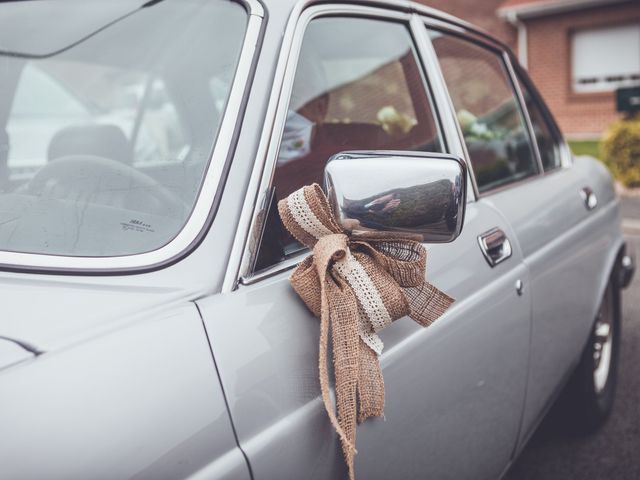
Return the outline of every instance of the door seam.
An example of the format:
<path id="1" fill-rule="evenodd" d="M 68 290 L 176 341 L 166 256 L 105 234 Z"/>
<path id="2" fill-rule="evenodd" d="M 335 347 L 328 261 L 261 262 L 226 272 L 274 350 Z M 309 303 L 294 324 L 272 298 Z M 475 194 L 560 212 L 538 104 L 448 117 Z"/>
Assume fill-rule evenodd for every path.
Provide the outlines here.
<path id="1" fill-rule="evenodd" d="M 214 367 L 225 405 L 226 410 L 237 448 L 239 449 L 243 456 L 251 479 L 254 480 L 254 476 L 248 456 L 242 447 L 239 441 L 239 437 L 234 423 L 225 389 L 221 377 L 213 349 L 200 307 L 197 302 L 193 302 L 198 312 L 209 348 Z"/>

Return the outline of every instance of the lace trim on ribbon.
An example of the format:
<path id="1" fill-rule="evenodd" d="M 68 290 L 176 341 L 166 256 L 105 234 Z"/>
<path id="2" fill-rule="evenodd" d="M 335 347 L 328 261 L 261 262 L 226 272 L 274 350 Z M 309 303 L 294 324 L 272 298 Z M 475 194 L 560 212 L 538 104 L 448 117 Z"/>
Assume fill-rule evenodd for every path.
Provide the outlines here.
<path id="1" fill-rule="evenodd" d="M 313 237 L 317 239 L 333 233 L 318 219 L 308 204 L 304 193 L 304 189 L 299 189 L 291 194 L 288 198 L 288 207 L 291 214 L 298 225 Z"/>
<path id="2" fill-rule="evenodd" d="M 391 324 L 392 320 L 376 287 L 364 268 L 353 256 L 349 251 L 342 261 L 336 262 L 335 267 L 338 271 L 347 281 L 353 290 L 367 318 L 360 318 L 359 333 L 363 341 L 379 355 L 381 354 L 384 346 L 382 340 L 375 332 L 379 331 L 386 326 Z"/>

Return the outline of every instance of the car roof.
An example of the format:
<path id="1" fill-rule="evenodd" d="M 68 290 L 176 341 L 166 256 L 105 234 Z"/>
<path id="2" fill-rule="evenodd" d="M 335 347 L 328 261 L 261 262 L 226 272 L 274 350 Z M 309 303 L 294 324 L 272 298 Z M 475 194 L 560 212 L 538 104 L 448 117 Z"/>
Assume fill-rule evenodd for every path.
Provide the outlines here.
<path id="1" fill-rule="evenodd" d="M 275 13 L 279 15 L 286 15 L 287 17 L 296 11 L 300 11 L 307 7 L 320 4 L 346 4 L 359 5 L 383 8 L 410 13 L 415 13 L 438 20 L 463 29 L 476 34 L 504 49 L 510 52 L 510 47 L 486 31 L 468 22 L 446 12 L 409 0 L 291 0 L 248 0 L 253 2 L 258 1 L 264 5 L 267 15 Z"/>

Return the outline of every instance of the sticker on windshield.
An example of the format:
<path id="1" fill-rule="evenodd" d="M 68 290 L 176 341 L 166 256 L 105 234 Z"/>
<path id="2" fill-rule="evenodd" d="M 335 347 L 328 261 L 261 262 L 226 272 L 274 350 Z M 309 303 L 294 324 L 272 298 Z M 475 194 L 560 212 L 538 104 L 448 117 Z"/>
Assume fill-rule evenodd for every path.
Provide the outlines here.
<path id="1" fill-rule="evenodd" d="M 121 224 L 123 231 L 128 231 L 145 232 L 154 233 L 155 231 L 151 226 L 151 225 L 140 220 L 136 219 L 132 219 L 127 223 L 121 222 Z"/>

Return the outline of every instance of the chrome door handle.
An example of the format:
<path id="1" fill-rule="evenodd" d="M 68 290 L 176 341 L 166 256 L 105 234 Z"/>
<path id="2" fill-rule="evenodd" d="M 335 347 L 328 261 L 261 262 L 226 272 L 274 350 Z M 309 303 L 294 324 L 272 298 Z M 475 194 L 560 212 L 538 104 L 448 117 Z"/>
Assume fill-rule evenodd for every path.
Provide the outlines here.
<path id="1" fill-rule="evenodd" d="M 512 255 L 512 248 L 509 240 L 505 232 L 501 229 L 496 227 L 478 236 L 478 241 L 482 252 L 485 258 L 491 267 L 494 267 L 508 258 Z"/>
<path id="2" fill-rule="evenodd" d="M 587 186 L 582 188 L 579 193 L 584 203 L 586 210 L 590 211 L 596 208 L 598 204 L 597 197 L 591 188 Z"/>

